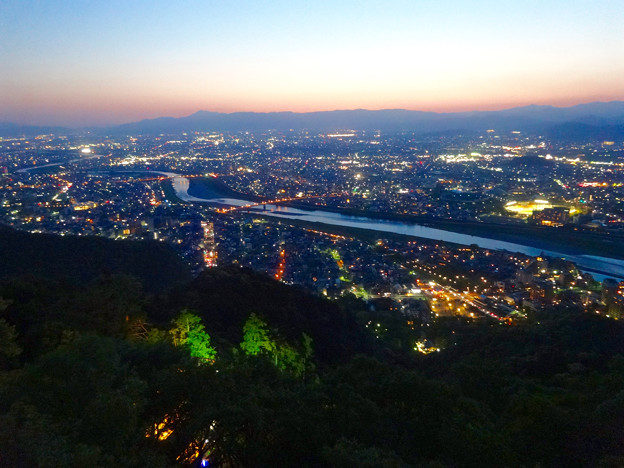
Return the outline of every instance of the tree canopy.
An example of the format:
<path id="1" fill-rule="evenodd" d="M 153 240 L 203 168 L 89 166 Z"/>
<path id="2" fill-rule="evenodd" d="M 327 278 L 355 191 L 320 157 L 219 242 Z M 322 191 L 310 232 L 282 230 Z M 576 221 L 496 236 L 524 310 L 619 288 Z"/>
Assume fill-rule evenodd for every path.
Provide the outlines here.
<path id="1" fill-rule="evenodd" d="M 178 317 L 173 320 L 173 326 L 169 331 L 173 341 L 174 346 L 184 346 L 189 348 L 192 357 L 196 358 L 204 363 L 214 362 L 218 351 L 211 345 L 210 336 L 205 332 L 205 328 L 201 321 L 201 318 L 187 310 L 183 310 Z"/>
<path id="2" fill-rule="evenodd" d="M 415 337 L 397 317 L 386 321 L 389 310 L 371 311 L 353 297 L 338 304 L 311 297 L 245 270 L 236 277 L 230 269 L 218 270 L 190 283 L 152 296 L 133 277 L 109 275 L 84 285 L 44 278 L 13 278 L 0 282 L 0 427 L 0 466 L 192 466 L 204 458 L 215 466 L 380 466 L 384 467 L 581 466 L 622 466 L 624 457 L 621 423 L 624 418 L 624 323 L 559 307 L 512 327 L 485 320 L 441 319 L 425 328 L 428 339 L 449 344 L 442 352 L 423 355 L 405 345 Z M 258 300 L 251 283 L 276 299 L 274 307 L 294 312 L 296 320 Z M 377 337 L 366 323 L 380 321 L 389 331 Z M 135 318 L 145 332 L 129 333 L 128 328 Z M 291 300 L 299 295 L 312 312 Z"/>

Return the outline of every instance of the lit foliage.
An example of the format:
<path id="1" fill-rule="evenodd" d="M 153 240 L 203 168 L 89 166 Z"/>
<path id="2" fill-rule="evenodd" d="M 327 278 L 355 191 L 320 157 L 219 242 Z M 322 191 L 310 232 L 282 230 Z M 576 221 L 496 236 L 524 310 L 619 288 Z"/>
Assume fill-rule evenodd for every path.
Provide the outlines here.
<path id="1" fill-rule="evenodd" d="M 268 353 L 274 353 L 276 349 L 276 344 L 270 337 L 267 324 L 254 313 L 253 312 L 243 326 L 243 341 L 240 345 L 241 349 L 248 355 L 255 356 L 261 353 L 263 350 Z"/>
<path id="2" fill-rule="evenodd" d="M 183 310 L 177 318 L 173 322 L 173 327 L 169 332 L 175 346 L 188 346 L 191 356 L 196 358 L 203 362 L 213 363 L 217 353 L 215 348 L 211 344 L 209 334 L 205 332 L 205 327 L 201 322 L 201 318 L 193 314 L 187 310 Z"/>
<path id="3" fill-rule="evenodd" d="M 246 322 L 243 328 L 243 341 L 240 346 L 243 351 L 249 356 L 256 356 L 263 353 L 271 356 L 276 367 L 283 371 L 287 371 L 297 376 L 305 376 L 306 369 L 313 369 L 313 364 L 311 358 L 313 353 L 312 346 L 312 339 L 308 334 L 303 333 L 303 354 L 288 343 L 283 342 L 279 342 L 271 336 L 268 325 L 253 312 Z"/>
<path id="4" fill-rule="evenodd" d="M 282 370 L 288 370 L 297 375 L 303 374 L 304 370 L 304 362 L 300 354 L 291 346 L 287 344 L 283 344 L 283 345 L 276 347 L 274 354 L 275 365 Z"/>

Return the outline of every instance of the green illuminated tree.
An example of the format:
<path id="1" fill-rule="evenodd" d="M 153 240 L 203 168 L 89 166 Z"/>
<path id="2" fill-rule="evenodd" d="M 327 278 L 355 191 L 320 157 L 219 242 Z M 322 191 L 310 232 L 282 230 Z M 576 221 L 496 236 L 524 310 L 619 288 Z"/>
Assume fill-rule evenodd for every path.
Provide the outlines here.
<path id="1" fill-rule="evenodd" d="M 287 343 L 282 340 L 277 340 L 271 335 L 267 324 L 253 312 L 243 326 L 243 341 L 240 346 L 247 356 L 256 356 L 262 353 L 269 354 L 275 366 L 283 371 L 287 371 L 297 376 L 305 377 L 305 373 L 307 369 L 313 370 L 314 366 L 311 359 L 313 353 L 311 337 L 304 333 L 303 336 L 303 353 L 299 352 L 296 348 Z"/>
<path id="2" fill-rule="evenodd" d="M 205 327 L 201 322 L 201 318 L 185 309 L 180 314 L 173 322 L 173 327 L 169 332 L 172 337 L 174 346 L 187 346 L 192 356 L 204 362 L 213 362 L 216 357 L 216 349 L 211 346 L 210 338 L 209 334 L 205 332 Z"/>
<path id="3" fill-rule="evenodd" d="M 267 324 L 254 313 L 252 313 L 243 326 L 243 341 L 240 345 L 241 349 L 248 355 L 255 356 L 264 350 L 269 353 L 274 353 L 276 349 L 276 344 L 270 337 Z"/>
<path id="4" fill-rule="evenodd" d="M 279 369 L 290 372 L 295 375 L 305 379 L 306 370 L 314 370 L 314 364 L 311 358 L 313 354 L 312 339 L 309 335 L 303 332 L 302 341 L 302 352 L 298 351 L 292 346 L 287 343 L 283 343 L 276 346 L 273 353 L 275 364 Z"/>
<path id="5" fill-rule="evenodd" d="M 287 344 L 284 344 L 277 347 L 274 352 L 275 365 L 282 370 L 289 370 L 295 375 L 299 376 L 303 375 L 305 368 L 305 362 L 301 355 L 291 346 Z"/>

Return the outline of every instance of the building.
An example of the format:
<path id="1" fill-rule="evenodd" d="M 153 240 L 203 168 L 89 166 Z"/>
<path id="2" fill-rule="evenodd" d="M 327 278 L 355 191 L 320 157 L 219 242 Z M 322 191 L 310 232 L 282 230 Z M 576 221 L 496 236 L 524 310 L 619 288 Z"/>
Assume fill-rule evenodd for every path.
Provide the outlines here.
<path id="1" fill-rule="evenodd" d="M 532 219 L 535 223 L 545 225 L 555 226 L 559 226 L 563 225 L 568 222 L 569 218 L 569 209 L 564 207 L 554 207 L 550 208 L 546 208 L 542 210 L 533 212 Z"/>
<path id="2" fill-rule="evenodd" d="M 605 278 L 602 284 L 601 293 L 601 298 L 603 303 L 608 304 L 615 299 L 618 294 L 618 283 L 615 279 L 611 278 Z"/>
<path id="3" fill-rule="evenodd" d="M 214 227 L 213 223 L 209 222 L 202 221 L 201 225 L 203 229 L 203 238 L 201 248 L 203 249 L 203 253 L 204 265 L 208 268 L 217 266 L 217 254 L 214 235 Z"/>

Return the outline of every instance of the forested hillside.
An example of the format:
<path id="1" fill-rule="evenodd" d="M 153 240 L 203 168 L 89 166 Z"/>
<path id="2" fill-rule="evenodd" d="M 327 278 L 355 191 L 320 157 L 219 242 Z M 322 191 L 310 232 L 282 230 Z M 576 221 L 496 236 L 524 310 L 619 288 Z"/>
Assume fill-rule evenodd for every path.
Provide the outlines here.
<path id="1" fill-rule="evenodd" d="M 103 274 L 121 273 L 131 275 L 141 279 L 146 289 L 155 291 L 171 285 L 178 281 L 187 281 L 191 278 L 189 269 L 170 247 L 162 243 L 142 241 L 115 241 L 99 237 L 60 236 L 48 234 L 33 234 L 0 225 L 0 279 L 24 275 L 48 278 L 65 279 L 81 284 L 85 284 Z"/>
<path id="2" fill-rule="evenodd" d="M 429 325 L 410 322 L 378 305 L 374 308 L 352 297 L 333 303 L 240 267 L 216 268 L 171 288 L 156 290 L 149 283 L 151 277 L 120 268 L 112 272 L 80 281 L 68 274 L 61 282 L 41 269 L 26 277 L 5 273 L 0 285 L 0 465 L 16 467 L 115 466 L 195 466 L 203 461 L 211 466 L 461 467 L 506 466 L 622 466 L 624 462 L 622 424 L 624 420 L 624 329 L 619 322 L 566 309 L 553 309 L 518 326 L 450 318 Z M 99 239 L 79 240 L 82 251 L 69 249 L 57 254 L 66 265 L 77 264 L 81 255 L 100 249 Z M 444 349 L 426 356 L 415 351 L 414 342 L 426 338 Z M 124 265 L 122 248 L 105 252 L 113 264 Z M 387 325 L 382 331 L 370 325 L 378 320 Z"/>

